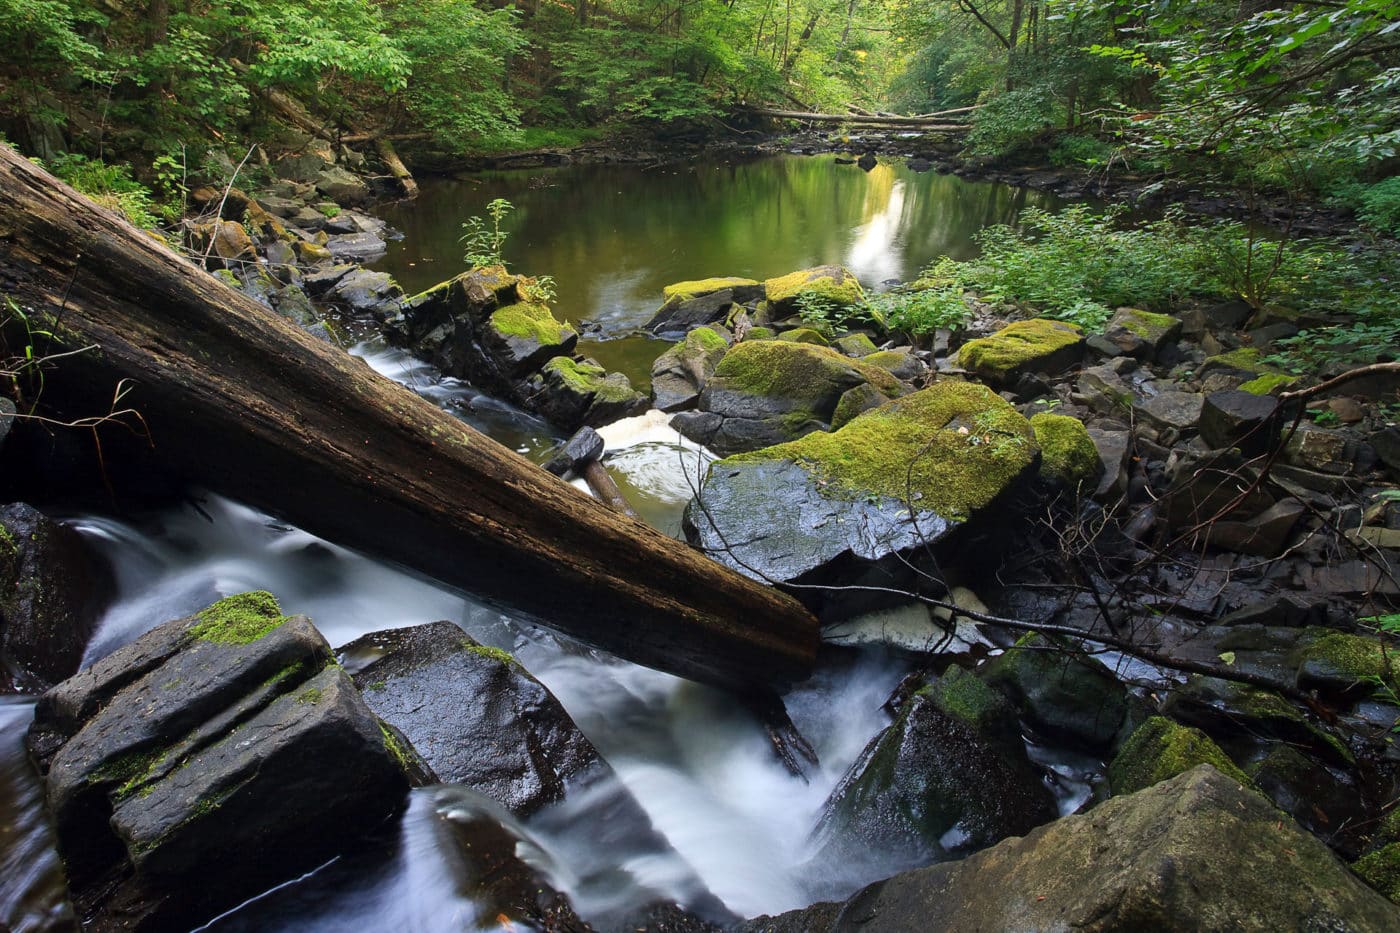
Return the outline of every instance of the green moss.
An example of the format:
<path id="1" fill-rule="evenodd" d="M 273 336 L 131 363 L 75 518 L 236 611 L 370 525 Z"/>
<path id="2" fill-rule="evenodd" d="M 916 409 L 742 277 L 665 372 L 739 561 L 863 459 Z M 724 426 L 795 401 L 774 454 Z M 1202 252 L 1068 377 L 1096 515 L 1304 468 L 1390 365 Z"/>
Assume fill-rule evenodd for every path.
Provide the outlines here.
<path id="1" fill-rule="evenodd" d="M 835 432 L 810 434 L 799 440 L 732 457 L 728 461 L 791 459 L 826 482 L 824 493 L 832 497 L 878 495 L 904 500 L 910 494 L 919 509 L 929 509 L 951 520 L 961 520 L 990 503 L 1033 463 L 1037 454 L 1029 424 L 1011 405 L 984 386 L 948 380 L 861 414 Z"/>
<path id="2" fill-rule="evenodd" d="M 519 666 L 518 661 L 508 652 L 499 648 L 480 644 L 464 639 L 461 643 L 462 648 L 476 655 L 504 664 L 512 666 Z"/>
<path id="3" fill-rule="evenodd" d="M 818 331 L 809 327 L 799 327 L 785 331 L 778 335 L 778 340 L 790 342 L 825 346 L 829 346 L 829 341 Z"/>
<path id="4" fill-rule="evenodd" d="M 1261 374 L 1254 378 L 1240 385 L 1238 389 L 1257 395 L 1266 395 L 1271 394 L 1276 390 L 1285 388 L 1294 384 L 1298 381 L 1297 377 L 1291 376 L 1284 373 L 1269 372 Z"/>
<path id="5" fill-rule="evenodd" d="M 1042 455 L 1040 469 L 1041 475 L 1072 485 L 1091 480 L 1101 471 L 1102 465 L 1097 450 L 1084 425 L 1076 418 L 1048 413 L 1040 413 L 1033 416 L 1029 422 Z"/>
<path id="6" fill-rule="evenodd" d="M 1357 860 L 1352 866 L 1353 871 L 1371 887 L 1396 904 L 1400 904 L 1400 842 L 1396 842 L 1370 853 Z"/>
<path id="7" fill-rule="evenodd" d="M 1249 778 L 1230 760 L 1214 741 L 1199 730 L 1181 725 L 1164 717 L 1154 715 L 1137 728 L 1125 743 L 1109 767 L 1109 780 L 1114 794 L 1129 794 L 1171 778 L 1203 763 L 1210 764 L 1223 774 L 1245 785 L 1250 785 Z"/>
<path id="8" fill-rule="evenodd" d="M 541 370 L 547 374 L 553 374 L 568 388 L 580 394 L 593 394 L 602 389 L 607 376 L 606 369 L 594 363 L 577 361 L 569 357 L 560 356 L 550 359 Z"/>
<path id="9" fill-rule="evenodd" d="M 931 699 L 938 708 L 949 715 L 960 719 L 980 733 L 990 730 L 996 720 L 1006 715 L 1007 707 L 1005 698 L 998 692 L 972 673 L 960 667 L 951 666 L 937 682 L 920 691 Z"/>
<path id="10" fill-rule="evenodd" d="M 812 388 L 838 374 L 854 369 L 867 381 L 890 397 L 900 394 L 904 388 L 888 371 L 860 360 L 853 360 L 828 347 L 775 341 L 746 342 L 731 349 L 717 365 L 714 376 L 725 380 L 730 388 L 759 396 L 802 397 L 809 394 Z"/>
<path id="11" fill-rule="evenodd" d="M 232 288 L 241 289 L 242 284 L 234 273 L 227 269 L 220 269 L 213 272 L 214 276 L 226 285 Z"/>
<path id="12" fill-rule="evenodd" d="M 870 337 L 863 333 L 852 333 L 838 338 L 835 342 L 835 346 L 845 355 L 858 358 L 866 357 L 877 352 L 877 347 Z"/>
<path id="13" fill-rule="evenodd" d="M 706 279 L 680 282 L 663 287 L 663 296 L 666 303 L 685 301 L 704 296 L 723 289 L 741 286 L 755 286 L 759 284 L 756 280 L 738 277 L 715 277 Z"/>
<path id="14" fill-rule="evenodd" d="M 1387 657 L 1379 640 L 1330 631 L 1313 639 L 1291 657 L 1298 664 L 1318 664 L 1332 674 L 1356 683 L 1390 678 L 1393 674 L 1392 667 L 1400 667 L 1400 659 Z"/>
<path id="15" fill-rule="evenodd" d="M 1127 312 L 1119 316 L 1116 323 L 1133 334 L 1145 340 L 1153 340 L 1176 324 L 1176 319 L 1170 315 L 1150 312 L 1137 309 L 1127 309 Z"/>
<path id="16" fill-rule="evenodd" d="M 258 640 L 285 622 L 287 617 L 283 616 L 276 598 L 266 591 L 251 591 L 227 597 L 197 613 L 197 620 L 190 630 L 191 634 L 203 640 L 228 644 L 246 644 Z"/>
<path id="17" fill-rule="evenodd" d="M 498 308 L 490 317 L 490 325 L 503 336 L 531 339 L 542 345 L 561 345 L 577 335 L 571 327 L 558 321 L 545 305 L 522 302 Z"/>
<path id="18" fill-rule="evenodd" d="M 1260 352 L 1257 348 L 1249 347 L 1240 347 L 1238 349 L 1206 358 L 1202 365 L 1202 369 L 1209 367 L 1242 370 L 1252 372 L 1258 372 L 1264 369 L 1260 361 Z"/>
<path id="19" fill-rule="evenodd" d="M 387 681 L 381 680 L 369 683 L 365 689 L 369 691 L 381 691 L 387 688 Z"/>
<path id="20" fill-rule="evenodd" d="M 744 341 L 757 341 L 772 340 L 776 338 L 776 333 L 772 328 L 764 326 L 754 326 L 749 329 L 744 337 Z"/>
<path id="21" fill-rule="evenodd" d="M 385 747 L 403 773 L 408 774 L 414 770 L 414 756 L 406 749 L 392 730 L 381 721 L 379 725 Z"/>
<path id="22" fill-rule="evenodd" d="M 706 351 L 726 350 L 729 345 L 728 341 L 718 332 L 707 326 L 701 326 L 690 331 L 685 337 L 684 344 L 689 348 Z"/>
<path id="23" fill-rule="evenodd" d="M 823 298 L 840 307 L 848 307 L 863 301 L 864 295 L 858 282 L 850 272 L 838 266 L 820 266 L 765 280 L 764 284 L 767 300 L 775 304 L 794 301 L 799 295 L 810 295 Z"/>
<path id="24" fill-rule="evenodd" d="M 309 687 L 296 694 L 294 699 L 299 704 L 317 704 L 322 698 L 323 694 L 321 689 L 314 687 Z"/>
<path id="25" fill-rule="evenodd" d="M 1080 343 L 1083 339 L 1081 329 L 1076 325 L 1065 322 L 1043 319 L 1034 319 L 1014 323 L 987 337 L 970 341 L 959 350 L 959 365 L 986 377 L 1005 379 L 1015 371 Z"/>

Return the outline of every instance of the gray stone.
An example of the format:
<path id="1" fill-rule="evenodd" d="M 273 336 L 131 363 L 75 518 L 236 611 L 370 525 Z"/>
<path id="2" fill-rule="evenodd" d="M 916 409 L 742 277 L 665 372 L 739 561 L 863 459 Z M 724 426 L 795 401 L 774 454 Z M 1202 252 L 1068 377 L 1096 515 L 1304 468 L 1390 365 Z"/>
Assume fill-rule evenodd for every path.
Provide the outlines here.
<path id="1" fill-rule="evenodd" d="M 328 167 L 316 174 L 314 181 L 316 190 L 339 205 L 359 206 L 368 202 L 370 198 L 370 189 L 363 179 L 342 168 L 336 167 Z"/>
<path id="2" fill-rule="evenodd" d="M 1124 724 L 1128 712 L 1127 689 L 1103 664 L 1092 658 L 1082 656 L 1037 634 L 1021 638 L 1014 646 L 988 663 L 980 673 L 983 680 L 1009 696 L 1019 712 L 1041 733 L 1100 752 L 1106 750 Z"/>
<path id="3" fill-rule="evenodd" d="M 1364 472 L 1375 464 L 1376 456 L 1371 448 L 1346 432 L 1329 430 L 1304 422 L 1286 443 L 1284 458 L 1288 463 L 1311 470 L 1334 475 L 1343 475 L 1355 472 Z"/>
<path id="4" fill-rule="evenodd" d="M 1239 390 L 1215 391 L 1205 396 L 1199 423 L 1201 437 L 1212 448 L 1238 447 L 1249 456 L 1255 456 L 1268 452 L 1277 444 L 1281 423 L 1278 401 L 1270 396 L 1262 396 Z"/>
<path id="5" fill-rule="evenodd" d="M 326 246 L 337 261 L 371 262 L 383 256 L 387 250 L 387 243 L 373 233 L 355 232 L 330 237 Z"/>
<path id="6" fill-rule="evenodd" d="M 1134 405 L 1134 409 L 1140 418 L 1161 429 L 1170 429 L 1180 432 L 1193 431 L 1200 420 L 1205 397 L 1197 393 L 1174 391 L 1165 391 Z"/>
<path id="7" fill-rule="evenodd" d="M 764 292 L 763 284 L 727 287 L 690 299 L 669 302 L 656 312 L 650 320 L 644 325 L 644 329 L 658 336 L 669 339 L 678 339 L 696 327 L 722 321 L 731 306 L 735 304 L 744 304 L 762 299 Z"/>
<path id="8" fill-rule="evenodd" d="M 1210 524 L 1205 531 L 1206 538 L 1213 546 L 1238 553 L 1270 558 L 1279 557 L 1288 546 L 1293 528 L 1306 512 L 1306 507 L 1296 499 L 1287 497 L 1255 516 L 1242 520 L 1221 519 Z"/>
<path id="9" fill-rule="evenodd" d="M 272 195 L 257 198 L 257 203 L 270 214 L 283 219 L 290 219 L 306 206 L 303 201 Z"/>
<path id="10" fill-rule="evenodd" d="M 1104 501 L 1121 497 L 1127 488 L 1126 466 L 1131 438 L 1131 433 L 1125 430 L 1112 430 L 1091 426 L 1086 429 L 1097 450 L 1104 468 L 1093 494 L 1095 500 Z"/>
<path id="11" fill-rule="evenodd" d="M 328 299 L 359 313 L 383 311 L 385 317 L 392 311 L 396 311 L 403 296 L 403 291 L 388 273 L 371 271 L 360 268 L 355 270 L 340 278 L 330 291 Z"/>
<path id="12" fill-rule="evenodd" d="M 2 447 L 12 428 L 17 414 L 17 410 L 13 401 L 5 397 L 0 397 L 0 447 Z"/>
<path id="13" fill-rule="evenodd" d="M 557 476 L 561 476 L 601 457 L 605 448 L 605 442 L 594 428 L 586 426 L 575 432 L 544 466 L 547 471 Z"/>

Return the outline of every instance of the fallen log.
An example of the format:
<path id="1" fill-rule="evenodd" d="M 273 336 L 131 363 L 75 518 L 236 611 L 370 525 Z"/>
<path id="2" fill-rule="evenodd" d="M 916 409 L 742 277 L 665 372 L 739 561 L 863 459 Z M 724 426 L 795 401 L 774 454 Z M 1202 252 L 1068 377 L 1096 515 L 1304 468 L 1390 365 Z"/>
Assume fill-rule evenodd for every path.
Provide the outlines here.
<path id="1" fill-rule="evenodd" d="M 113 384 L 127 379 L 123 406 L 140 412 L 151 443 L 132 443 L 128 433 L 99 425 L 107 476 L 119 495 L 128 476 L 159 468 L 284 518 L 321 537 L 409 567 L 630 660 L 697 680 L 747 691 L 794 682 L 809 673 L 818 643 L 817 621 L 791 597 L 753 582 L 568 486 L 348 355 L 314 338 L 181 259 L 148 235 L 95 205 L 0 144 L 0 292 L 26 311 L 28 325 L 13 316 L 0 332 L 6 355 L 20 354 L 40 330 L 55 335 L 37 353 L 68 353 L 46 375 L 40 399 L 44 412 L 60 418 L 108 410 Z"/>

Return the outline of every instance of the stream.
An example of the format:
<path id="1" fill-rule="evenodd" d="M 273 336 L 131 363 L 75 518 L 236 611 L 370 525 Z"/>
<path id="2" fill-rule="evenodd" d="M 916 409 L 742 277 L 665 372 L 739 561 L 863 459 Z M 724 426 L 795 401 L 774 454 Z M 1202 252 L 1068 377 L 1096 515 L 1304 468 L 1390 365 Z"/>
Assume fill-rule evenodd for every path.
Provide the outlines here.
<path id="1" fill-rule="evenodd" d="M 228 594 L 259 588 L 276 594 L 285 612 L 307 614 L 334 647 L 373 631 L 447 619 L 482 643 L 508 650 L 552 690 L 675 851 L 596 842 L 611 812 L 602 798 L 617 788 L 592 788 L 513 826 L 523 854 L 574 902 L 581 916 L 605 925 L 658 900 L 687 899 L 698 881 L 738 916 L 774 913 L 847 894 L 868 880 L 813 861 L 812 832 L 828 794 L 871 737 L 889 721 L 881 706 L 907 669 L 904 662 L 874 650 L 835 655 L 786 697 L 788 711 L 821 760 L 806 780 L 791 776 L 775 758 L 761 724 L 725 693 L 622 661 L 484 606 L 469 595 L 371 560 L 217 495 L 192 494 L 184 506 L 144 515 L 59 514 L 110 560 L 118 594 L 87 649 L 87 664 L 166 620 L 189 614 Z M 660 302 L 661 287 L 670 281 L 713 275 L 771 276 L 820 263 L 844 263 L 869 287 L 910 276 L 939 253 L 969 254 L 973 232 L 1045 197 L 884 164 L 867 174 L 824 158 L 784 157 L 758 162 L 646 169 L 593 166 L 426 182 L 419 203 L 385 212 L 406 237 L 382 263 L 410 293 L 453 275 L 459 268 L 458 225 L 495 196 L 515 203 L 505 254 L 514 269 L 555 276 L 560 315 L 587 329 L 585 352 L 643 384 L 651 361 L 666 345 L 634 334 Z M 451 930 L 500 928 L 459 888 L 446 847 L 433 829 L 437 813 L 466 806 L 450 788 L 414 790 L 399 822 L 373 833 L 362 849 L 264 895 L 208 925 L 213 930 Z M 0 697 L 0 925 L 18 931 L 49 929 L 65 920 L 61 872 L 43 816 L 41 792 L 20 743 L 32 712 L 32 700 Z M 606 428 L 610 468 L 646 520 L 673 535 L 707 455 L 650 418 Z M 380 344 L 354 349 L 373 366 L 538 463 L 560 438 L 548 425 Z M 1063 813 L 1082 803 L 1084 788 L 1069 779 L 1056 784 Z M 1044 767 L 1069 774 L 1078 766 L 1036 748 Z"/>

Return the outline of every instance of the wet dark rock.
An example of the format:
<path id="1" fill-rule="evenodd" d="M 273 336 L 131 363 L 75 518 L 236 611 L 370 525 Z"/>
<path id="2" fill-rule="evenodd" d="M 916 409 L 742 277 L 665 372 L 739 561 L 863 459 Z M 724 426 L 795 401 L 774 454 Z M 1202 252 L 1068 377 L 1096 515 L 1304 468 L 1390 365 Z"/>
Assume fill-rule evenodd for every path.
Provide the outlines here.
<path id="1" fill-rule="evenodd" d="M 719 362 L 728 350 L 729 340 L 718 331 L 709 327 L 698 327 L 689 332 L 684 339 L 657 358 L 651 368 L 652 389 L 655 407 L 664 412 L 678 411 L 695 405 Z"/>
<path id="2" fill-rule="evenodd" d="M 1160 429 L 1169 429 L 1182 433 L 1195 430 L 1203 411 L 1204 397 L 1200 394 L 1173 390 L 1162 392 L 1135 404 L 1133 409 L 1139 418 Z"/>
<path id="3" fill-rule="evenodd" d="M 1222 519 L 1211 523 L 1204 531 L 1205 539 L 1213 546 L 1233 552 L 1268 558 L 1279 557 L 1291 541 L 1293 529 L 1307 511 L 1305 505 L 1292 497 L 1279 501 L 1259 514 L 1242 520 Z"/>
<path id="4" fill-rule="evenodd" d="M 17 412 L 14 402 L 7 398 L 0 397 L 0 447 L 2 447 L 14 423 Z"/>
<path id="5" fill-rule="evenodd" d="M 686 438 L 704 446 L 708 446 L 724 420 L 722 416 L 711 412 L 693 411 L 681 411 L 674 416 L 670 425 Z"/>
<path id="6" fill-rule="evenodd" d="M 907 160 L 906 164 L 909 169 L 917 173 L 927 172 L 933 168 L 933 163 L 926 158 L 918 157 L 914 157 Z"/>
<path id="7" fill-rule="evenodd" d="M 731 306 L 762 300 L 764 289 L 762 284 L 727 286 L 700 296 L 674 299 L 663 305 L 644 326 L 645 330 L 667 339 L 680 339 L 691 330 L 697 327 L 723 321 Z"/>
<path id="8" fill-rule="evenodd" d="M 649 406 L 649 398 L 634 390 L 624 373 L 608 373 L 601 365 L 590 359 L 577 360 L 563 356 L 554 356 L 545 363 L 539 375 L 532 378 L 526 397 L 533 408 L 550 421 L 566 429 L 574 429 L 583 425 L 600 427 L 622 418 L 642 414 Z"/>
<path id="9" fill-rule="evenodd" d="M 1013 708 L 1001 695 L 961 668 L 951 667 L 945 676 L 909 697 L 894 724 L 873 739 L 828 800 L 818 832 L 825 856 L 858 876 L 861 862 L 870 864 L 866 877 L 958 856 L 981 849 L 1011 835 L 1021 835 L 1056 816 L 1053 799 L 1026 756 Z"/>
<path id="10" fill-rule="evenodd" d="M 1122 495 L 1127 489 L 1126 469 L 1131 436 L 1128 431 L 1105 429 L 1091 425 L 1086 429 L 1098 452 L 1103 469 L 1093 495 L 1098 501 L 1105 501 Z"/>
<path id="11" fill-rule="evenodd" d="M 332 166 L 323 169 L 314 175 L 314 183 L 317 191 L 338 205 L 362 205 L 368 203 L 371 197 L 369 186 L 363 179 L 343 168 Z"/>
<path id="12" fill-rule="evenodd" d="M 303 273 L 303 283 L 306 290 L 312 297 L 319 297 L 328 293 L 343 279 L 350 274 L 360 271 L 356 266 L 346 263 L 339 263 Z"/>
<path id="13" fill-rule="evenodd" d="M 1082 656 L 1037 634 L 1021 638 L 1015 646 L 989 662 L 979 674 L 987 683 L 1006 694 L 1037 731 L 1047 736 L 1075 743 L 1092 750 L 1106 749 L 1122 727 L 1128 713 L 1128 696 L 1125 687 L 1103 664 L 1092 658 Z"/>
<path id="14" fill-rule="evenodd" d="M 163 624 L 54 688 L 39 700 L 27 744 L 45 779 L 46 795 L 77 911 L 88 929 L 189 929 L 279 882 L 296 877 L 343 850 L 401 805 L 414 755 L 381 726 L 332 657 L 325 641 L 305 617 L 283 618 L 269 594 L 232 596 L 197 615 Z M 256 853 L 256 857 L 229 858 L 230 853 Z"/>
<path id="15" fill-rule="evenodd" d="M 1106 356 L 1125 355 L 1147 360 L 1157 359 L 1162 351 L 1178 339 L 1182 329 L 1181 321 L 1170 315 L 1153 313 L 1131 308 L 1120 308 L 1108 323 L 1103 332 L 1087 341 L 1090 347 Z"/>
<path id="16" fill-rule="evenodd" d="M 877 166 L 878 161 L 875 155 L 870 152 L 866 152 L 859 157 L 856 161 L 856 165 L 865 172 L 870 172 Z"/>
<path id="17" fill-rule="evenodd" d="M 1165 497 L 1166 517 L 1171 529 L 1204 528 L 1207 523 L 1224 519 L 1246 521 L 1264 512 L 1275 504 L 1276 498 L 1259 487 L 1257 469 L 1235 450 L 1184 452 L 1178 459 L 1170 475 L 1170 484 Z"/>
<path id="18" fill-rule="evenodd" d="M 1304 422 L 1289 439 L 1285 448 L 1285 460 L 1290 464 L 1319 472 L 1335 475 L 1344 475 L 1350 473 L 1363 473 L 1374 467 L 1377 459 L 1375 452 L 1371 447 L 1353 436 L 1350 432 L 1329 430 Z"/>
<path id="19" fill-rule="evenodd" d="M 13 503 L 0 508 L 0 665 L 0 691 L 39 692 L 77 672 L 86 644 L 113 592 L 110 570 L 92 553 L 77 532 L 52 520 L 25 503 Z"/>
<path id="20" fill-rule="evenodd" d="M 1370 435 L 1368 439 L 1369 443 L 1376 452 L 1379 459 L 1390 471 L 1393 478 L 1400 477 L 1400 426 L 1390 425 Z"/>
<path id="21" fill-rule="evenodd" d="M 1107 801 L 1086 814 L 1068 817 L 958 862 L 914 870 L 868 887 L 847 900 L 833 922 L 827 905 L 813 909 L 806 926 L 793 925 L 788 918 L 804 916 L 801 911 L 775 918 L 774 930 L 803 929 L 812 933 L 889 933 L 911 931 L 1082 929 L 1102 933 L 1130 933 L 1151 929 L 1342 930 L 1379 933 L 1400 926 L 1400 910 L 1354 877 L 1323 844 L 1280 815 L 1268 801 L 1205 765 L 1140 793 Z"/>
<path id="22" fill-rule="evenodd" d="M 562 476 L 601 457 L 605 448 L 605 441 L 593 428 L 585 426 L 573 434 L 551 458 L 544 466 L 547 471 L 558 476 Z"/>

